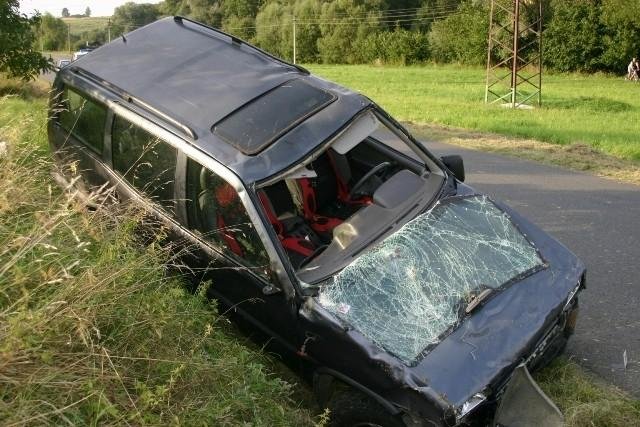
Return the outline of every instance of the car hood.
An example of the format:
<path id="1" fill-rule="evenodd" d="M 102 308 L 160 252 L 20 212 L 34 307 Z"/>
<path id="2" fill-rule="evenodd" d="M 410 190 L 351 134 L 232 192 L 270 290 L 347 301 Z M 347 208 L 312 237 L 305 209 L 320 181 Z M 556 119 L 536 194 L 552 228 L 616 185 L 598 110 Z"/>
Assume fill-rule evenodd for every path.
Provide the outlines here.
<path id="1" fill-rule="evenodd" d="M 396 233 L 355 261 L 321 290 L 317 300 L 326 310 L 354 329 L 351 335 L 360 335 L 374 345 L 366 345 L 370 357 L 395 365 L 391 371 L 398 381 L 413 389 L 430 389 L 429 394 L 439 396 L 452 406 L 459 407 L 470 397 L 510 372 L 532 348 L 563 308 L 568 296 L 580 280 L 584 267 L 571 252 L 548 235 L 507 207 L 490 201 L 486 196 L 471 195 L 443 200 L 429 212 L 413 220 Z M 493 292 L 477 309 L 466 313 L 470 300 L 487 288 Z M 382 353 L 394 355 L 395 363 Z M 416 220 L 424 222 L 416 231 Z M 389 298 L 389 285 L 395 294 Z M 363 345 L 364 339 L 353 337 Z"/>
<path id="2" fill-rule="evenodd" d="M 379 243 L 370 248 L 338 273 L 323 283 L 319 297 L 321 305 L 361 332 L 372 341 L 410 365 L 443 338 L 479 300 L 479 295 L 489 295 L 519 277 L 528 275 L 545 267 L 545 263 L 533 244 L 520 232 L 505 212 L 501 210 L 486 196 L 474 195 L 461 197 L 449 197 L 440 201 L 428 211 L 419 215 Z"/>
<path id="3" fill-rule="evenodd" d="M 425 383 L 455 407 L 459 407 L 476 393 L 481 392 L 489 385 L 495 386 L 506 379 L 517 365 L 528 357 L 549 327 L 553 325 L 566 305 L 568 298 L 579 284 L 586 269 L 581 261 L 564 246 L 534 225 L 507 207 L 501 205 L 502 209 L 509 214 L 510 218 L 537 248 L 545 262 L 545 268 L 523 278 L 506 287 L 488 300 L 410 369 L 411 375 L 421 383 Z"/>

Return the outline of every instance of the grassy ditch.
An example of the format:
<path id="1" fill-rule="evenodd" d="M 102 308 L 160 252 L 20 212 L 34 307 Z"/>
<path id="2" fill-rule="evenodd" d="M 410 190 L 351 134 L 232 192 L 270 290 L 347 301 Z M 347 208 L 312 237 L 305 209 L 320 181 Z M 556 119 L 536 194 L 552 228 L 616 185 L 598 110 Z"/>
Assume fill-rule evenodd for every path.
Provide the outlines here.
<path id="1" fill-rule="evenodd" d="M 4 425 L 312 425 L 311 414 L 292 399 L 292 386 L 271 372 L 265 355 L 246 346 L 228 332 L 227 322 L 205 298 L 184 292 L 181 279 L 167 275 L 165 264 L 171 257 L 153 241 L 144 247 L 134 241 L 133 232 L 140 218 L 138 212 L 107 209 L 89 212 L 54 185 L 49 175 L 52 166 L 47 151 L 45 128 L 46 116 L 44 99 L 25 99 L 32 89 L 22 89 L 15 95 L 0 97 L 0 292 L 0 418 Z"/>

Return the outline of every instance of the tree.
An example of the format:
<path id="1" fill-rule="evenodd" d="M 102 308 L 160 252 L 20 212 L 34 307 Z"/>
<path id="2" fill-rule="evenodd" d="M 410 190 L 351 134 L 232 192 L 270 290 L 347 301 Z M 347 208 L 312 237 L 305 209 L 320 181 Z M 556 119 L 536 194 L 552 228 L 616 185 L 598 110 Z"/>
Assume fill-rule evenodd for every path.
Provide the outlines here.
<path id="1" fill-rule="evenodd" d="M 87 6 L 85 10 L 84 16 L 89 17 L 91 16 L 91 11 L 90 7 Z"/>
<path id="2" fill-rule="evenodd" d="M 545 44 L 545 62 L 554 69 L 561 71 L 577 71 L 592 72 L 601 69 L 601 57 L 603 50 L 602 37 L 604 30 L 602 26 L 600 17 L 601 13 L 599 0 L 577 0 L 569 2 L 565 0 L 553 0 L 551 4 L 553 14 L 548 26 L 544 33 L 543 39 Z"/>
<path id="3" fill-rule="evenodd" d="M 41 17 L 38 28 L 39 39 L 40 43 L 44 50 L 55 51 L 65 50 L 67 42 L 67 26 L 62 19 L 53 16 L 47 13 Z"/>
<path id="4" fill-rule="evenodd" d="M 51 62 L 34 49 L 35 36 L 31 28 L 38 25 L 40 18 L 37 14 L 30 18 L 19 12 L 19 0 L 6 0 L 0 3 L 0 72 L 5 72 L 11 77 L 19 77 L 25 80 L 34 79 L 40 72 L 52 69 Z"/>
<path id="5" fill-rule="evenodd" d="M 384 25 L 379 23 L 381 15 L 377 11 L 382 10 L 383 0 L 338 0 L 331 2 L 323 3 L 319 26 L 322 36 L 318 40 L 318 51 L 323 63 L 359 63 L 364 61 L 362 54 L 356 47 L 372 33 L 380 31 Z M 358 17 L 356 20 L 348 17 Z"/>
<path id="6" fill-rule="evenodd" d="M 187 16 L 193 19 L 214 27 L 221 27 L 222 23 L 222 0 L 165 0 L 158 4 L 159 11 L 165 15 L 180 15 Z"/>
<path id="7" fill-rule="evenodd" d="M 225 0 L 222 4 L 222 27 L 224 30 L 234 34 L 244 39 L 249 40 L 253 38 L 255 34 L 255 19 L 259 9 L 261 2 L 260 0 Z"/>
<path id="8" fill-rule="evenodd" d="M 150 23 L 158 19 L 160 12 L 156 4 L 137 4 L 132 2 L 128 2 L 123 5 L 116 8 L 112 18 L 112 36 L 115 37 L 139 27 Z"/>
<path id="9" fill-rule="evenodd" d="M 465 2 L 460 7 L 458 11 L 444 19 L 433 22 L 429 36 L 429 41 L 432 58 L 439 62 L 454 62 L 477 65 L 482 64 L 486 61 L 488 43 L 489 13 L 485 5 L 481 3 L 475 4 L 471 2 Z"/>
<path id="10" fill-rule="evenodd" d="M 604 26 L 604 32 L 603 43 L 604 49 L 601 60 L 603 68 L 609 71 L 624 73 L 628 64 L 633 57 L 640 56 L 640 2 L 629 2 L 626 0 L 603 0 L 601 11 L 602 11 L 601 20 Z"/>
<path id="11" fill-rule="evenodd" d="M 70 16 L 70 13 L 67 7 L 63 8 L 62 11 L 61 16 L 66 18 Z"/>

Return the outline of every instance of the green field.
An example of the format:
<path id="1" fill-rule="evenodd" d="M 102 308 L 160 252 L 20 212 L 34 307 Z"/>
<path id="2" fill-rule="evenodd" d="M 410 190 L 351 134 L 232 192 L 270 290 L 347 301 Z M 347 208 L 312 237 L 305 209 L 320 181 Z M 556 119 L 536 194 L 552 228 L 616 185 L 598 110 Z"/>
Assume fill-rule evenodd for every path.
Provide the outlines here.
<path id="1" fill-rule="evenodd" d="M 94 30 L 99 29 L 104 29 L 108 26 L 109 17 L 87 17 L 83 18 L 62 18 L 64 22 L 70 26 L 70 30 L 71 34 L 75 35 L 79 35 L 85 32 Z"/>
<path id="2" fill-rule="evenodd" d="M 370 97 L 398 119 L 423 124 L 435 124 L 484 131 L 560 144 L 580 143 L 589 145 L 603 152 L 629 160 L 640 161 L 640 84 L 627 82 L 621 77 L 593 75 L 545 75 L 543 82 L 543 107 L 532 110 L 512 110 L 484 104 L 485 75 L 483 69 L 449 65 L 445 66 L 380 67 L 360 65 L 356 66 L 308 65 L 312 72 L 358 91 Z"/>

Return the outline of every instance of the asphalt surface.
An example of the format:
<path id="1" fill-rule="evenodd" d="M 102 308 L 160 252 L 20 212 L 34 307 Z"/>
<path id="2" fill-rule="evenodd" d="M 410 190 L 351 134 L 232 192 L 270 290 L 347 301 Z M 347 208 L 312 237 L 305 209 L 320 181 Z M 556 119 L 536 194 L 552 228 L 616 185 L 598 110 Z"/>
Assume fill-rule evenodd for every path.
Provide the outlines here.
<path id="1" fill-rule="evenodd" d="M 567 353 L 582 366 L 640 398 L 640 288 L 638 279 L 640 255 L 640 187 L 515 158 L 465 149 L 436 142 L 425 142 L 426 146 L 436 155 L 461 154 L 465 162 L 467 183 L 480 191 L 505 202 L 559 240 L 581 258 L 588 267 L 587 288 L 580 297 L 581 310 L 576 333 L 569 342 Z M 56 74 L 48 73 L 41 76 L 51 83 Z"/>
<path id="2" fill-rule="evenodd" d="M 559 240 L 583 260 L 587 266 L 587 288 L 580 296 L 581 309 L 576 332 L 569 343 L 566 353 L 584 367 L 640 398 L 640 288 L 638 279 L 640 255 L 640 186 L 624 184 L 586 174 L 515 158 L 465 149 L 455 146 L 432 142 L 424 143 L 436 155 L 461 154 L 465 162 L 466 183 L 480 191 L 505 202 Z M 626 370 L 623 355 L 626 351 L 627 358 Z"/>

